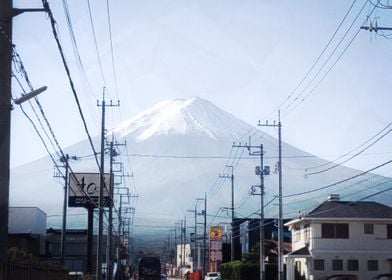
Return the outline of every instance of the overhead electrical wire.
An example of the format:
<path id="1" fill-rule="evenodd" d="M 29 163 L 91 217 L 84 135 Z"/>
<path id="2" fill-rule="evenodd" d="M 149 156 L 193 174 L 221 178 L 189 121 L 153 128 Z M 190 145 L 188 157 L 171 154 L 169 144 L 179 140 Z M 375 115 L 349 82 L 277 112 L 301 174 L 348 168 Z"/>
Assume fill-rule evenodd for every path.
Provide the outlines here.
<path id="1" fill-rule="evenodd" d="M 289 197 L 300 196 L 306 194 L 311 193 L 325 189 L 332 187 L 351 180 L 357 178 L 375 170 L 385 166 L 391 163 L 392 163 L 392 160 L 389 160 L 377 166 L 360 173 L 350 177 L 344 179 L 334 183 L 321 187 L 306 191 L 292 194 L 282 196 L 286 198 Z"/>
<path id="2" fill-rule="evenodd" d="M 342 155 L 341 155 L 335 159 L 324 164 L 319 165 L 310 167 L 308 167 L 304 170 L 307 172 L 309 170 L 316 169 L 332 164 L 336 163 L 339 160 L 345 157 L 350 155 L 367 144 L 387 129 L 392 125 L 392 122 L 391 122 L 388 124 L 382 129 L 370 138 L 360 145 L 353 149 L 348 152 L 347 152 Z"/>
<path id="3" fill-rule="evenodd" d="M 335 164 L 329 167 L 322 170 L 316 171 L 310 173 L 306 173 L 306 176 L 309 176 L 318 174 L 323 173 L 342 165 L 343 164 L 355 158 L 359 155 L 373 146 L 386 136 L 392 131 L 392 129 L 389 129 L 389 130 L 379 137 L 374 141 L 365 147 L 361 150 L 351 156 L 345 160 L 337 164 Z"/>
<path id="4" fill-rule="evenodd" d="M 89 14 L 90 24 L 91 25 L 94 42 L 96 54 L 98 58 L 98 62 L 101 74 L 101 77 L 104 85 L 107 89 L 107 86 L 103 69 L 102 64 L 101 56 L 100 55 L 97 40 L 95 29 L 94 21 L 93 20 L 90 2 L 90 0 L 87 0 L 88 14 Z"/>
<path id="5" fill-rule="evenodd" d="M 86 90 L 91 97 L 95 100 L 95 95 L 90 82 L 88 78 L 84 67 L 84 63 L 82 61 L 80 53 L 72 23 L 71 16 L 69 11 L 68 2 L 67 0 L 62 0 L 63 8 L 65 15 L 67 25 L 70 38 L 71 38 L 71 42 L 74 54 L 77 64 L 79 72 L 80 78 L 81 80 L 85 80 L 87 85 L 87 90 Z"/>
<path id="6" fill-rule="evenodd" d="M 347 17 L 350 13 L 353 7 L 357 0 L 354 0 L 348 10 L 345 14 L 343 18 L 340 22 L 333 34 L 330 38 L 326 45 L 324 47 L 322 51 L 305 75 L 300 81 L 294 89 L 287 97 L 285 100 L 280 103 L 278 107 L 273 110 L 273 111 L 263 118 L 263 119 L 267 119 L 272 115 L 280 110 L 283 105 L 293 96 L 308 77 L 322 57 L 332 42 L 335 37 L 342 26 Z"/>
<path id="7" fill-rule="evenodd" d="M 293 102 L 292 102 L 281 111 L 284 118 L 293 111 L 313 93 L 336 65 L 340 60 L 357 37 L 361 30 L 359 28 L 346 46 L 334 62 L 324 74 L 313 87 L 304 97 L 300 98 L 320 74 L 337 50 L 338 48 L 346 37 L 366 6 L 366 1 L 360 11 L 355 18 L 352 23 L 339 42 L 327 59 L 322 65 L 318 71 L 307 85 L 298 95 Z M 374 12 L 375 8 L 369 13 L 371 14 Z M 289 111 L 288 109 L 293 105 Z M 295 103 L 298 99 L 299 101 Z"/>

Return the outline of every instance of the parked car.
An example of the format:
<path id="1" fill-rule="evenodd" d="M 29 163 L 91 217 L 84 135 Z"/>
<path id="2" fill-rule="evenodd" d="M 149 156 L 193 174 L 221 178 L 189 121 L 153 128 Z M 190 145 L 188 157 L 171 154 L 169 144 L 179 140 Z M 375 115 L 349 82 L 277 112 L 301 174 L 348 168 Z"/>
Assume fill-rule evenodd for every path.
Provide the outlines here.
<path id="1" fill-rule="evenodd" d="M 326 276 L 319 279 L 321 280 L 359 280 L 359 279 L 356 275 L 352 274 L 336 274 L 328 276 Z"/>
<path id="2" fill-rule="evenodd" d="M 219 273 L 217 272 L 208 272 L 205 277 L 204 280 L 217 280 L 219 275 Z"/>
<path id="3" fill-rule="evenodd" d="M 388 273 L 384 274 L 380 274 L 372 278 L 372 280 L 392 280 L 392 274 Z"/>
<path id="4" fill-rule="evenodd" d="M 160 279 L 163 280 L 167 280 L 167 276 L 165 274 L 161 274 L 161 275 Z"/>

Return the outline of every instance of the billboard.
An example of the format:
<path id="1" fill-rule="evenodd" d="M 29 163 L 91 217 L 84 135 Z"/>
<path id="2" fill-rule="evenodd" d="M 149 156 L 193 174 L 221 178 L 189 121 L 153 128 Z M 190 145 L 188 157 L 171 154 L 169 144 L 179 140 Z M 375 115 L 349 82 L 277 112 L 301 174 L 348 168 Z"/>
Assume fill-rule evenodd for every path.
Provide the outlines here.
<path id="1" fill-rule="evenodd" d="M 100 173 L 71 173 L 69 176 L 69 192 L 68 203 L 69 207 L 76 207 L 97 208 L 99 203 L 100 183 Z M 105 172 L 104 177 L 103 202 L 103 207 L 109 207 L 110 203 L 110 174 Z"/>
<path id="2" fill-rule="evenodd" d="M 222 261 L 222 252 L 223 234 L 223 230 L 222 226 L 210 226 L 209 236 L 210 238 L 209 242 L 210 246 L 209 248 L 210 266 L 210 271 L 216 271 L 216 267 L 218 263 Z"/>

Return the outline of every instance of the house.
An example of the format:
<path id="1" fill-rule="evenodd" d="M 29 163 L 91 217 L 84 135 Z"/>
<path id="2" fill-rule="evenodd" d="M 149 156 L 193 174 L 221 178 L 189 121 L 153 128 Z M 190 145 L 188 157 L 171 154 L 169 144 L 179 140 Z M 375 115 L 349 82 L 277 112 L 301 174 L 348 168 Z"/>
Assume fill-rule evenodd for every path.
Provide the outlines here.
<path id="1" fill-rule="evenodd" d="M 315 280 L 327 275 L 347 273 L 354 274 L 363 279 L 369 279 L 381 273 L 392 273 L 392 207 L 375 202 L 365 201 L 340 201 L 339 195 L 331 195 L 327 200 L 310 212 L 286 223 L 292 233 L 292 253 L 285 255 L 287 267 L 287 280 L 294 280 L 295 270 L 308 279 Z"/>

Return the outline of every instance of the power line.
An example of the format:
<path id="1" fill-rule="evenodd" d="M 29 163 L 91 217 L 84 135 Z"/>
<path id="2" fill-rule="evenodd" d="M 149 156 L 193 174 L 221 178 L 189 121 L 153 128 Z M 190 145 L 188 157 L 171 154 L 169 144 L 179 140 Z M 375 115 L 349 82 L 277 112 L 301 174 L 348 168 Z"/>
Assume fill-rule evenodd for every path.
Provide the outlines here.
<path id="1" fill-rule="evenodd" d="M 84 128 L 88 138 L 90 146 L 94 154 L 95 155 L 97 155 L 94 145 L 92 141 L 92 137 L 90 135 L 85 118 L 84 117 L 79 99 L 75 88 L 74 83 L 71 77 L 70 71 L 67 63 L 65 59 L 65 57 L 61 44 L 59 40 L 58 35 L 56 28 L 56 22 L 53 15 L 48 2 L 47 0 L 42 0 L 43 5 L 47 13 L 48 13 L 51 24 L 52 30 L 58 49 L 60 53 L 61 57 L 70 85 L 78 110 L 84 126 Z M 101 168 L 99 164 L 97 156 L 95 156 L 96 164 L 97 164 L 99 171 Z"/>
<path id="2" fill-rule="evenodd" d="M 282 112 L 285 112 L 285 117 L 289 114 L 294 110 L 312 94 L 335 66 L 339 62 L 341 58 L 346 52 L 358 35 L 360 31 L 360 29 L 356 32 L 352 38 L 335 61 L 325 73 L 321 78 L 307 94 L 301 99 L 300 98 L 310 86 L 314 82 L 321 72 L 325 67 L 337 50 L 338 48 L 346 37 L 353 26 L 361 14 L 366 5 L 366 1 L 360 11 L 355 18 L 337 45 L 327 59 L 323 64 L 318 71 L 311 80 L 292 102 L 289 105 L 282 109 Z M 298 100 L 299 100 L 288 112 L 286 111 Z M 370 15 L 374 12 L 375 8 L 368 14 Z"/>
<path id="3" fill-rule="evenodd" d="M 357 0 L 354 0 L 346 13 L 331 37 L 328 42 L 324 47 L 322 51 L 305 75 L 300 81 L 294 89 L 283 102 L 281 102 L 277 108 L 276 108 L 270 113 L 265 117 L 262 119 L 267 119 L 272 115 L 279 111 L 284 104 L 293 96 L 308 77 L 322 57 L 330 45 L 340 29 L 342 25 L 351 11 L 353 7 Z"/>
<path id="4" fill-rule="evenodd" d="M 104 73 L 103 69 L 100 55 L 99 51 L 98 46 L 95 29 L 90 3 L 90 0 L 87 0 L 88 11 L 89 15 L 90 23 L 92 30 L 94 42 L 96 52 L 98 59 L 99 66 L 101 74 L 102 79 L 105 87 L 106 87 L 106 82 Z"/>
<path id="5" fill-rule="evenodd" d="M 392 159 L 388 161 L 383 163 L 366 171 L 362 172 L 358 174 L 342 180 L 325 186 L 311 190 L 297 193 L 283 196 L 284 197 L 289 197 L 300 196 L 306 194 L 315 192 L 321 190 L 329 188 L 348 181 L 364 175 L 377 169 L 392 163 Z"/>
<path id="6" fill-rule="evenodd" d="M 326 168 L 322 170 L 309 173 L 306 174 L 306 176 L 314 175 L 326 172 L 339 166 L 347 162 L 356 157 L 377 143 L 386 136 L 392 131 L 392 129 L 389 130 L 374 141 L 361 150 L 356 153 L 345 160 L 337 164 L 335 164 L 330 167 Z"/>

